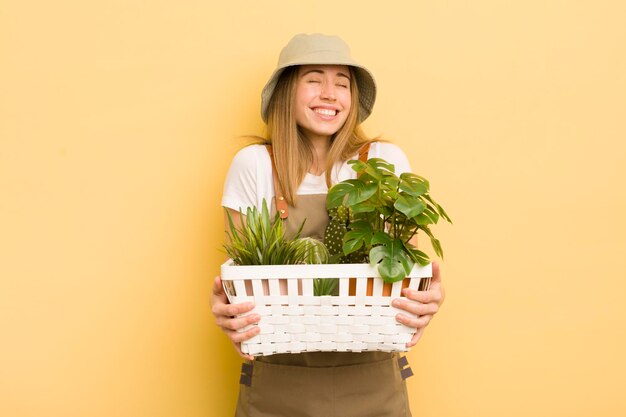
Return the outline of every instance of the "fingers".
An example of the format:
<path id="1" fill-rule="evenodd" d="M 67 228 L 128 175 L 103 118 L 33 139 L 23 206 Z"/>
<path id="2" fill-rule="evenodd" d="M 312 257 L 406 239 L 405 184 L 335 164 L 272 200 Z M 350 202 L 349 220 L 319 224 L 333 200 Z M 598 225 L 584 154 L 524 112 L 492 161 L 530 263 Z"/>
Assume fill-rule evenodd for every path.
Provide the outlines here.
<path id="1" fill-rule="evenodd" d="M 425 315 L 432 315 L 438 312 L 439 306 L 436 302 L 426 303 L 422 303 L 404 299 L 396 299 L 391 303 L 395 307 L 404 310 L 414 315 L 420 316 Z"/>
<path id="2" fill-rule="evenodd" d="M 236 347 L 236 348 L 238 352 L 241 357 L 247 360 L 252 361 L 255 359 L 253 356 L 249 355 L 246 354 L 241 351 L 241 349 Z"/>
<path id="3" fill-rule="evenodd" d="M 431 320 L 434 315 L 426 315 L 415 317 L 409 316 L 401 313 L 395 316 L 398 322 L 407 326 L 419 329 L 426 327 Z"/>
<path id="4" fill-rule="evenodd" d="M 432 270 L 433 274 L 431 282 L 431 285 L 436 282 L 441 282 L 441 278 L 440 267 L 438 262 L 432 262 Z"/>
<path id="5" fill-rule="evenodd" d="M 441 283 L 441 275 L 439 263 L 433 261 L 432 265 L 433 271 L 433 276 L 431 279 L 431 286 L 430 284 L 431 289 L 435 290 L 440 292 L 439 297 L 438 304 L 441 305 L 445 298 L 445 292 L 444 288 Z"/>
<path id="6" fill-rule="evenodd" d="M 244 332 L 240 332 L 226 329 L 224 331 L 231 341 L 235 344 L 239 344 L 252 338 L 256 336 L 260 333 L 260 329 L 258 326 L 254 326 L 248 330 Z"/>
<path id="7" fill-rule="evenodd" d="M 212 308 L 212 312 L 216 317 L 223 316 L 231 317 L 236 316 L 247 313 L 254 309 L 254 304 L 250 302 L 238 303 L 232 304 L 228 304 L 220 300 L 214 300 Z"/>
<path id="8" fill-rule="evenodd" d="M 421 291 L 415 290 L 408 288 L 404 288 L 401 293 L 402 295 L 406 297 L 410 300 L 425 304 L 432 303 L 439 305 L 443 302 L 443 292 L 440 284 L 436 285 L 431 285 L 431 289 L 427 291 Z"/>
<path id="9" fill-rule="evenodd" d="M 432 276 L 430 284 L 430 289 L 426 291 L 420 291 L 408 288 L 404 288 L 401 293 L 401 294 L 409 299 L 423 304 L 434 303 L 441 305 L 445 297 L 444 291 L 441 282 L 441 274 L 439 264 L 436 262 L 432 262 Z"/>
<path id="10" fill-rule="evenodd" d="M 218 296 L 225 293 L 224 292 L 224 291 L 221 280 L 221 277 L 217 276 L 214 280 L 213 290 L 213 294 Z"/>
<path id="11" fill-rule="evenodd" d="M 241 357 L 247 360 L 253 361 L 254 359 L 254 357 L 250 355 L 243 353 L 241 349 L 241 344 L 239 343 L 233 343 L 235 349 L 239 355 Z"/>
<path id="12" fill-rule="evenodd" d="M 254 327 L 244 332 L 240 332 L 228 330 L 224 330 L 226 334 L 232 342 L 234 347 L 239 355 L 243 358 L 250 361 L 255 360 L 253 356 L 243 353 L 241 349 L 241 343 L 259 334 L 260 330 L 258 326 L 254 326 Z"/>
<path id="13" fill-rule="evenodd" d="M 212 307 L 216 305 L 224 304 L 228 304 L 228 299 L 224 290 L 221 279 L 218 275 L 214 280 L 214 283 L 210 300 L 210 304 Z"/>
<path id="14" fill-rule="evenodd" d="M 250 311 L 254 308 L 254 303 L 249 302 L 230 304 L 223 288 L 221 279 L 218 275 L 214 280 L 212 302 L 212 311 L 215 316 L 234 316 L 246 313 Z"/>
<path id="15" fill-rule="evenodd" d="M 438 311 L 444 297 L 443 289 L 441 285 L 441 279 L 439 265 L 433 262 L 433 276 L 431 280 L 431 289 L 427 291 L 419 291 L 407 288 L 402 290 L 402 294 L 407 299 L 394 299 L 392 305 L 395 307 L 406 311 L 408 314 L 399 313 L 396 317 L 397 321 L 407 326 L 416 328 L 418 331 L 409 344 L 415 345 L 423 333 L 423 330 Z"/>
<path id="16" fill-rule="evenodd" d="M 255 324 L 259 322 L 261 318 L 259 314 L 251 314 L 246 316 L 238 317 L 216 316 L 216 322 L 218 326 L 225 330 L 237 331 L 246 327 L 247 326 Z"/>
<path id="17" fill-rule="evenodd" d="M 245 316 L 235 317 L 249 312 L 255 307 L 253 303 L 248 302 L 244 303 L 230 304 L 223 287 L 221 277 L 217 276 L 214 280 L 211 299 L 212 311 L 215 317 L 217 325 L 221 328 L 231 341 L 239 356 L 250 361 L 254 360 L 253 356 L 243 353 L 241 349 L 241 342 L 246 341 L 254 337 L 260 333 L 260 328 L 253 325 L 259 322 L 261 317 L 257 314 L 250 314 Z M 242 332 L 240 330 L 246 327 L 246 326 L 252 326 L 250 329 Z"/>
<path id="18" fill-rule="evenodd" d="M 422 327 L 423 328 L 419 328 L 413 336 L 411 341 L 406 344 L 406 348 L 410 348 L 416 345 L 419 340 L 422 336 L 424 332 L 424 328 Z"/>

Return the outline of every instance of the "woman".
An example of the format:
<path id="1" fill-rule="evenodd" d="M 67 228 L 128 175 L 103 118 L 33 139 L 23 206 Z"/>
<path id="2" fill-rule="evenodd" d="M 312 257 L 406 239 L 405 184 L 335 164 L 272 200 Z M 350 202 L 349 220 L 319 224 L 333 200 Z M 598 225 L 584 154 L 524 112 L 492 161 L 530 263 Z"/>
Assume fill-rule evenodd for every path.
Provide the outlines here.
<path id="1" fill-rule="evenodd" d="M 407 158 L 396 145 L 369 140 L 360 129 L 360 123 L 368 117 L 375 101 L 376 89 L 374 79 L 370 72 L 351 58 L 349 47 L 338 37 L 317 34 L 307 35 L 302 34 L 294 37 L 281 52 L 278 65 L 262 92 L 262 118 L 267 124 L 269 149 L 262 144 L 251 145 L 241 150 L 234 158 L 226 180 L 222 204 L 236 221 L 240 221 L 239 210 L 252 206 L 260 207 L 263 200 L 272 201 L 272 209 L 282 211 L 288 233 L 292 233 L 307 219 L 302 235 L 322 238 L 329 219 L 325 207 L 326 192 L 333 183 L 357 176 L 346 161 L 353 159 L 368 146 L 370 157 L 382 158 L 394 164 L 397 174 L 411 171 Z M 287 416 L 327 417 L 410 416 L 405 382 L 397 354 L 382 352 L 309 352 L 298 354 L 280 354 L 262 357 L 246 364 L 245 373 L 252 376 L 250 383 L 241 384 L 236 417 Z M 240 329 L 259 322 L 259 315 L 233 318 L 249 311 L 255 306 L 247 304 L 228 304 L 219 277 L 214 282 L 212 304 L 217 323 L 230 339 L 240 355 L 250 361 L 254 358 L 241 353 L 240 343 L 259 333 L 257 325 L 240 334 Z M 415 345 L 429 321 L 437 311 L 444 298 L 437 264 L 433 268 L 433 280 L 429 291 L 402 290 L 407 301 L 395 300 L 393 305 L 419 317 L 415 318 L 399 314 L 396 321 L 419 329 L 407 346 Z M 277 191 L 285 198 L 273 199 Z"/>

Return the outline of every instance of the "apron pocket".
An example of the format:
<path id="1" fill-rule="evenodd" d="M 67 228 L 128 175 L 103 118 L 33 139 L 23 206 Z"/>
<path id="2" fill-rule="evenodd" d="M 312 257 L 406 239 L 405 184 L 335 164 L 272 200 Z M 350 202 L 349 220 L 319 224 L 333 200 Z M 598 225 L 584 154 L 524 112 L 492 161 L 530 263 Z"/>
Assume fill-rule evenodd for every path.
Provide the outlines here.
<path id="1" fill-rule="evenodd" d="M 410 414 L 406 385 L 401 375 L 396 356 L 390 359 L 378 362 L 344 367 L 338 367 L 334 383 L 337 389 L 335 397 L 335 404 L 334 415 L 338 417 L 410 417 Z"/>
<path id="2" fill-rule="evenodd" d="M 401 375 L 396 356 L 389 359 L 376 362 L 344 366 L 322 367 L 310 367 L 283 365 L 255 361 L 250 386 L 241 385 L 236 417 L 410 417 L 406 387 Z"/>

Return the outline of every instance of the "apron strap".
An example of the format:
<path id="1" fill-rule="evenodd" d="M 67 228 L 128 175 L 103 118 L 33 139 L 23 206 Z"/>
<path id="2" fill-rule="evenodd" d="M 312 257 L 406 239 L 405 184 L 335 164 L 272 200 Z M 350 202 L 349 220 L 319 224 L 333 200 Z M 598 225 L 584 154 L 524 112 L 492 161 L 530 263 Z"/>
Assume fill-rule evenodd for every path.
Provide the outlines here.
<path id="1" fill-rule="evenodd" d="M 367 162 L 368 159 L 369 149 L 370 151 L 371 141 L 363 146 L 359 152 L 359 161 L 363 162 Z M 360 171 L 358 174 L 357 172 L 357 177 L 360 177 L 361 173 Z"/>
<path id="2" fill-rule="evenodd" d="M 397 360 L 399 368 L 400 368 L 400 373 L 403 380 L 405 380 L 410 377 L 414 375 L 412 370 L 409 365 L 408 360 L 405 355 L 401 357 L 399 356 Z"/>
<path id="3" fill-rule="evenodd" d="M 371 141 L 363 146 L 359 152 L 359 160 L 363 162 L 367 162 L 368 159 L 369 149 L 370 151 Z"/>
<path id="4" fill-rule="evenodd" d="M 275 194 L 275 202 L 276 208 L 280 215 L 280 218 L 284 220 L 288 217 L 288 205 L 285 199 L 279 182 L 274 159 L 272 148 L 272 146 L 268 144 L 269 145 L 265 145 L 270 157 L 272 166 L 273 181 Z"/>
<path id="5" fill-rule="evenodd" d="M 242 365 L 240 380 L 240 384 L 250 387 L 252 382 L 253 366 L 252 362 L 244 362 Z"/>

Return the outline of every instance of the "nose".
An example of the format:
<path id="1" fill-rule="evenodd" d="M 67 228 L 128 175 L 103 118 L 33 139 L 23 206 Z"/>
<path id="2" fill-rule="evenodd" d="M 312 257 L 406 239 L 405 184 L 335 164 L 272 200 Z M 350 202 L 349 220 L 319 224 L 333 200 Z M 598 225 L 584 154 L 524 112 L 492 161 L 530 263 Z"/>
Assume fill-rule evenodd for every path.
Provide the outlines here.
<path id="1" fill-rule="evenodd" d="M 329 82 L 324 82 L 322 86 L 320 94 L 320 98 L 329 100 L 333 101 L 336 99 L 335 94 L 335 87 L 333 83 Z"/>

